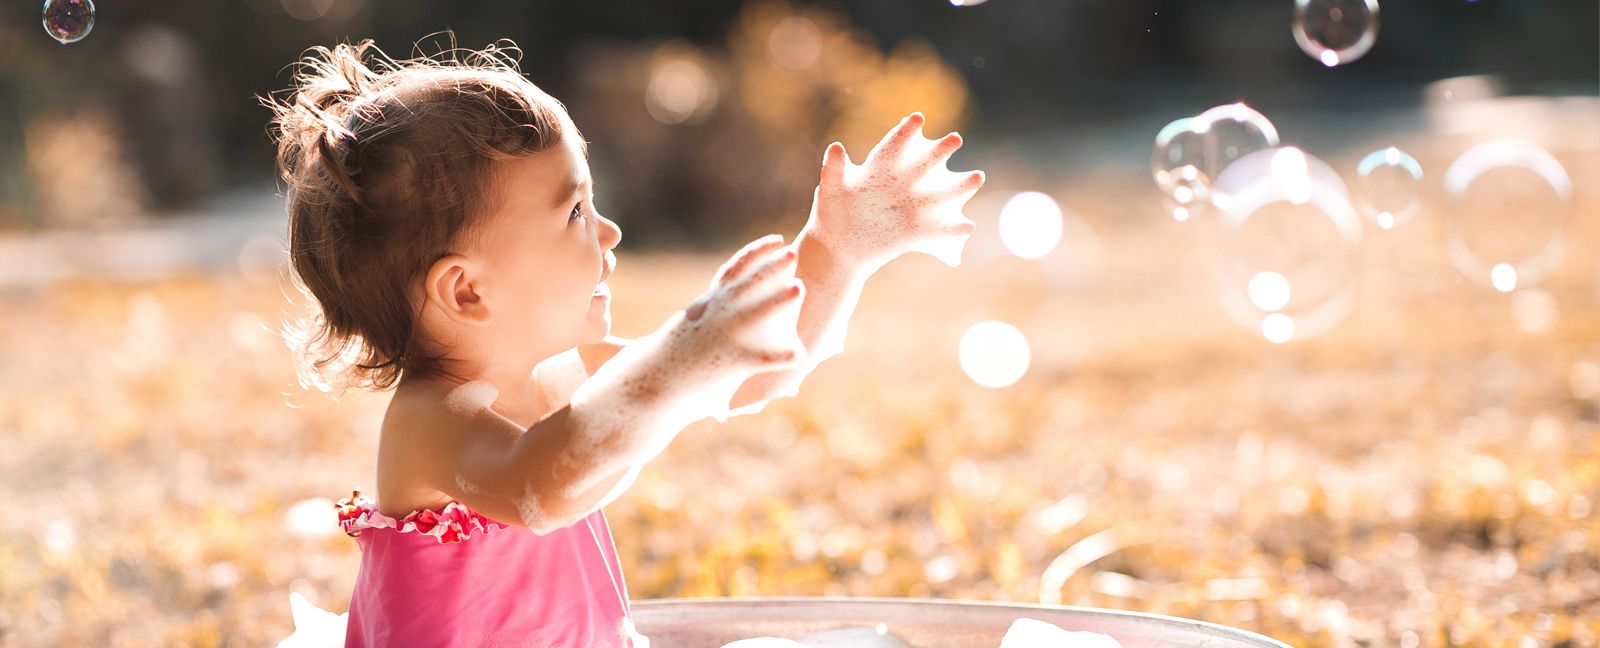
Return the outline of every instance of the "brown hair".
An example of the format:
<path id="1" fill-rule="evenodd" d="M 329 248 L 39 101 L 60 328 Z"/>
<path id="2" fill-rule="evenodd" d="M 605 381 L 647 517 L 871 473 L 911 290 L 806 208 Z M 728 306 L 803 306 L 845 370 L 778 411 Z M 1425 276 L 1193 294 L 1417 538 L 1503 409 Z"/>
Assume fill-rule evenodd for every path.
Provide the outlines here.
<path id="1" fill-rule="evenodd" d="M 300 62 L 286 101 L 262 99 L 274 114 L 272 129 L 280 175 L 287 183 L 288 238 L 292 280 L 306 300 L 305 313 L 283 328 L 284 339 L 297 354 L 299 384 L 325 391 L 355 387 L 382 390 L 393 387 L 404 373 L 441 374 L 442 358 L 419 352 L 421 280 L 432 263 L 451 252 L 454 245 L 476 245 L 485 219 L 497 198 L 490 189 L 498 161 L 535 154 L 557 145 L 570 125 L 562 105 L 523 76 L 517 67 L 521 52 L 514 45 L 467 52 L 465 57 L 424 57 L 395 63 L 367 39 L 354 46 L 312 47 Z M 369 50 L 377 54 L 371 67 L 364 62 Z"/>

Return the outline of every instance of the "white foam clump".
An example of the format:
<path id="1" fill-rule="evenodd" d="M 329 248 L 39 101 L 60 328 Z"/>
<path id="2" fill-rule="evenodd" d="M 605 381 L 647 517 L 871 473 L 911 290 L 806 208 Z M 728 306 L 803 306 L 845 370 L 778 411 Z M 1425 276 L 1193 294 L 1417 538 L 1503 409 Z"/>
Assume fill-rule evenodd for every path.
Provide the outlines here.
<path id="1" fill-rule="evenodd" d="M 482 492 L 481 488 L 469 481 L 462 474 L 458 473 L 454 476 L 457 488 L 466 493 L 473 494 L 478 494 Z"/>
<path id="2" fill-rule="evenodd" d="M 807 648 L 804 644 L 790 639 L 771 637 L 755 637 L 738 640 L 724 644 L 721 648 Z"/>
<path id="3" fill-rule="evenodd" d="M 497 400 L 499 393 L 497 388 L 485 381 L 471 381 L 457 386 L 448 393 L 445 400 L 445 405 L 450 411 L 463 415 L 471 415 L 488 408 Z"/>
<path id="4" fill-rule="evenodd" d="M 1017 618 L 1002 639 L 999 648 L 1121 648 L 1121 644 L 1109 635 L 1084 631 L 1068 631 L 1047 622 L 1029 618 Z"/>
<path id="5" fill-rule="evenodd" d="M 878 628 L 843 628 L 816 633 L 797 640 L 774 637 L 753 637 L 724 644 L 721 648 L 909 648 L 909 644 L 884 629 L 881 623 Z M 1121 648 L 1121 644 L 1107 634 L 1083 631 L 1068 631 L 1047 622 L 1029 618 L 1017 618 L 1002 638 L 999 648 Z"/>
<path id="6" fill-rule="evenodd" d="M 292 615 L 296 631 L 276 644 L 277 648 L 337 648 L 345 645 L 347 629 L 348 612 L 336 615 L 313 604 L 298 592 L 291 592 L 289 596 Z"/>

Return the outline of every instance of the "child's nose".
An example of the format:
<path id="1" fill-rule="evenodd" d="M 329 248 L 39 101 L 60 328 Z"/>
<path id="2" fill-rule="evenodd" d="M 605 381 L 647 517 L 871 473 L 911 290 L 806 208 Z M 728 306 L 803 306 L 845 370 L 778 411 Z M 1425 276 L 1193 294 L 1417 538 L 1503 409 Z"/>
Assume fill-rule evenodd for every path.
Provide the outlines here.
<path id="1" fill-rule="evenodd" d="M 621 236 L 621 231 L 619 226 L 614 222 L 602 216 L 600 217 L 601 227 L 601 239 L 603 247 L 607 249 L 613 248 L 620 242 Z"/>

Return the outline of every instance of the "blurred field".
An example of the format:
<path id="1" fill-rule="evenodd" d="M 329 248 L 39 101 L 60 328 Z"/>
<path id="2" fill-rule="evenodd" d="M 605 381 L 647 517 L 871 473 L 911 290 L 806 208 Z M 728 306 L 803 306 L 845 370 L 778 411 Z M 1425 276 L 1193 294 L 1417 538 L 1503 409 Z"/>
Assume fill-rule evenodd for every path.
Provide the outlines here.
<path id="1" fill-rule="evenodd" d="M 1326 337 L 1274 347 L 1225 318 L 1208 285 L 1204 224 L 1161 220 L 1145 178 L 1089 177 L 1050 190 L 1086 222 L 1093 236 L 1069 239 L 1045 264 L 983 257 L 978 239 L 961 269 L 920 257 L 899 260 L 868 285 L 844 355 L 819 368 L 796 399 L 775 402 L 762 414 L 690 428 L 609 511 L 632 598 L 729 595 L 877 595 L 1039 601 L 1041 575 L 1058 555 L 1059 601 L 1193 617 L 1255 630 L 1298 645 L 1594 645 L 1600 641 L 1600 447 L 1600 323 L 1596 292 L 1594 159 L 1564 159 L 1579 188 L 1572 253 L 1544 289 L 1558 301 L 1560 319 L 1531 333 L 1513 317 L 1510 298 L 1455 276 L 1427 219 L 1365 243 L 1362 295 L 1348 321 Z M 0 645 L 270 645 L 292 631 L 287 594 L 298 590 L 326 609 L 345 610 L 359 555 L 343 534 L 300 536 L 287 521 L 294 503 L 372 488 L 381 395 L 353 395 L 338 403 L 295 387 L 286 348 L 268 332 L 287 311 L 281 285 L 231 273 L 138 283 L 73 282 L 0 295 L 0 501 Z M 616 334 L 640 336 L 697 294 L 722 256 L 632 255 L 624 244 L 614 278 Z M 1033 343 L 1032 369 L 1017 386 L 995 392 L 972 385 L 955 363 L 955 340 L 970 323 L 993 318 L 1015 323 Z M 974 203 L 980 227 L 993 227 L 993 210 Z"/>

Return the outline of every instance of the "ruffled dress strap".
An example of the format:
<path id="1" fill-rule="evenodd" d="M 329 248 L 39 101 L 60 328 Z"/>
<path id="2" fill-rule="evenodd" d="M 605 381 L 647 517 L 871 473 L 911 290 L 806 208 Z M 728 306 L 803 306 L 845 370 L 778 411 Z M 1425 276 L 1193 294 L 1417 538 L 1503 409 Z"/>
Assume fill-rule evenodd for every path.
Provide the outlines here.
<path id="1" fill-rule="evenodd" d="M 358 537 L 364 529 L 393 529 L 401 533 L 416 533 L 434 537 L 440 544 L 457 543 L 490 530 L 509 528 L 507 524 L 499 522 L 470 509 L 459 502 L 453 501 L 437 512 L 430 509 L 418 509 L 397 520 L 378 511 L 374 500 L 362 494 L 361 489 L 354 489 L 350 497 L 339 500 L 336 504 L 339 526 L 349 537 Z"/>

